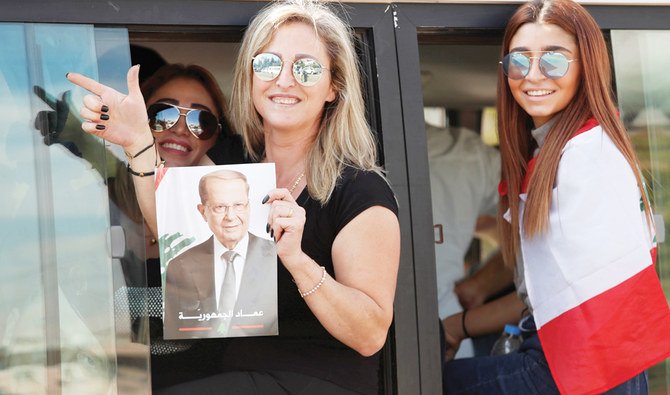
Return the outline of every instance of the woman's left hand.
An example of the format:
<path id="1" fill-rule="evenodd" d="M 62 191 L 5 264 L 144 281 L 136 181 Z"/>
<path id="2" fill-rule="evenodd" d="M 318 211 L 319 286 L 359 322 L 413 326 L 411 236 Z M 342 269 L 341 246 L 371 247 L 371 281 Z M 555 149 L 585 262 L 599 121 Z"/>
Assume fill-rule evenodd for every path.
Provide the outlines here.
<path id="1" fill-rule="evenodd" d="M 287 268 L 294 264 L 298 263 L 300 259 L 304 259 L 304 254 L 301 248 L 302 235 L 306 218 L 304 209 L 298 205 L 289 191 L 284 188 L 271 190 L 268 194 L 266 204 L 271 205 L 270 212 L 268 218 L 268 224 L 270 231 L 276 242 L 278 256 Z"/>

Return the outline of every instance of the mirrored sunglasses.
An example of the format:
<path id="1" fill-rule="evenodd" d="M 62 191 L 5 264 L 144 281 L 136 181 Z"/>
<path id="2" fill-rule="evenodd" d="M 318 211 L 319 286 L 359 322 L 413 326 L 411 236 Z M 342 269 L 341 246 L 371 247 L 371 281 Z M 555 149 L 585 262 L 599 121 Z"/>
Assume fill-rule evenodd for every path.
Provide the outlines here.
<path id="1" fill-rule="evenodd" d="M 157 132 L 162 132 L 168 130 L 177 124 L 181 116 L 184 116 L 188 130 L 197 138 L 201 140 L 206 140 L 212 137 L 219 131 L 221 127 L 216 116 L 212 113 L 206 110 L 183 107 L 168 103 L 161 102 L 152 104 L 148 107 L 147 111 L 149 119 L 149 125 L 152 131 Z M 182 110 L 187 111 L 182 114 Z"/>
<path id="2" fill-rule="evenodd" d="M 517 80 L 523 79 L 529 74 L 533 59 L 538 59 L 539 69 L 543 75 L 550 79 L 558 79 L 566 75 L 569 69 L 570 63 L 578 59 L 569 59 L 563 54 L 558 52 L 546 51 L 539 57 L 526 55 L 527 52 L 512 52 L 506 55 L 500 63 L 503 67 L 503 72 L 509 79 Z"/>
<path id="3" fill-rule="evenodd" d="M 311 87 L 318 83 L 326 69 L 317 60 L 310 58 L 301 58 L 292 62 L 292 72 L 295 79 L 298 83 L 304 86 Z M 252 68 L 255 75 L 260 79 L 264 81 L 270 81 L 276 79 L 280 74 L 283 67 L 283 61 L 278 55 L 270 53 L 261 53 L 252 58 Z"/>

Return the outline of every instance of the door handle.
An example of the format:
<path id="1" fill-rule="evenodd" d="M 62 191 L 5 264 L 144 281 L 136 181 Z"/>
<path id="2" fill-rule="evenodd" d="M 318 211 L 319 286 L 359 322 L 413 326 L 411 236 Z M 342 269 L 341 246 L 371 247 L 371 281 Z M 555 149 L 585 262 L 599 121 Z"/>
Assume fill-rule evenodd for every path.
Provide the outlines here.
<path id="1" fill-rule="evenodd" d="M 119 225 L 112 225 L 110 228 L 111 255 L 112 259 L 120 259 L 124 257 L 126 249 L 125 233 L 123 227 Z"/>

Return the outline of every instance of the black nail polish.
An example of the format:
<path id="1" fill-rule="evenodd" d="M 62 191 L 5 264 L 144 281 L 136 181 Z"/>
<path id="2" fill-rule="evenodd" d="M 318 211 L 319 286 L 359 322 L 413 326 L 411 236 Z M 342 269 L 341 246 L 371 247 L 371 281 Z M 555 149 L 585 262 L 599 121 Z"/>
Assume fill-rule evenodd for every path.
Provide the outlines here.
<path id="1" fill-rule="evenodd" d="M 266 233 L 270 233 L 270 226 L 268 222 L 266 225 Z"/>
<path id="2" fill-rule="evenodd" d="M 274 231 L 272 228 L 270 231 L 270 237 L 273 238 L 274 238 Z"/>
<path id="3" fill-rule="evenodd" d="M 269 199 L 269 195 L 267 195 L 263 198 L 262 203 L 263 204 L 265 204 Z"/>
<path id="4" fill-rule="evenodd" d="M 96 124 L 96 129 L 99 130 L 104 130 L 106 128 L 105 125 L 99 124 L 97 126 Z"/>
<path id="5" fill-rule="evenodd" d="M 65 75 L 66 79 L 67 79 L 70 73 L 68 71 Z"/>
<path id="6" fill-rule="evenodd" d="M 103 120 L 109 120 L 110 116 L 109 118 L 109 115 L 105 114 L 101 114 L 100 119 Z"/>
<path id="7" fill-rule="evenodd" d="M 101 109 L 102 110 L 100 111 L 105 113 L 109 111 L 109 107 L 106 105 L 102 105 Z"/>

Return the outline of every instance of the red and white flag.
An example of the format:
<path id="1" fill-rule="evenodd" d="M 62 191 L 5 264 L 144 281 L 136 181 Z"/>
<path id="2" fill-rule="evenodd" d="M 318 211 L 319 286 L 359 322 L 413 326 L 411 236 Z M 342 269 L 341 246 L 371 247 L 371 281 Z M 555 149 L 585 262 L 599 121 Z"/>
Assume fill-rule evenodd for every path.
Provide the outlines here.
<path id="1" fill-rule="evenodd" d="M 653 225 L 648 224 L 633 171 L 621 153 L 595 120 L 591 120 L 565 145 L 559 165 L 549 216 L 549 228 L 547 233 L 528 239 L 521 238 L 526 283 L 540 340 L 553 377 L 561 393 L 574 394 L 601 393 L 629 379 L 670 356 L 670 310 L 655 270 L 656 242 Z M 521 193 L 519 206 L 522 211 L 526 195 Z"/>

